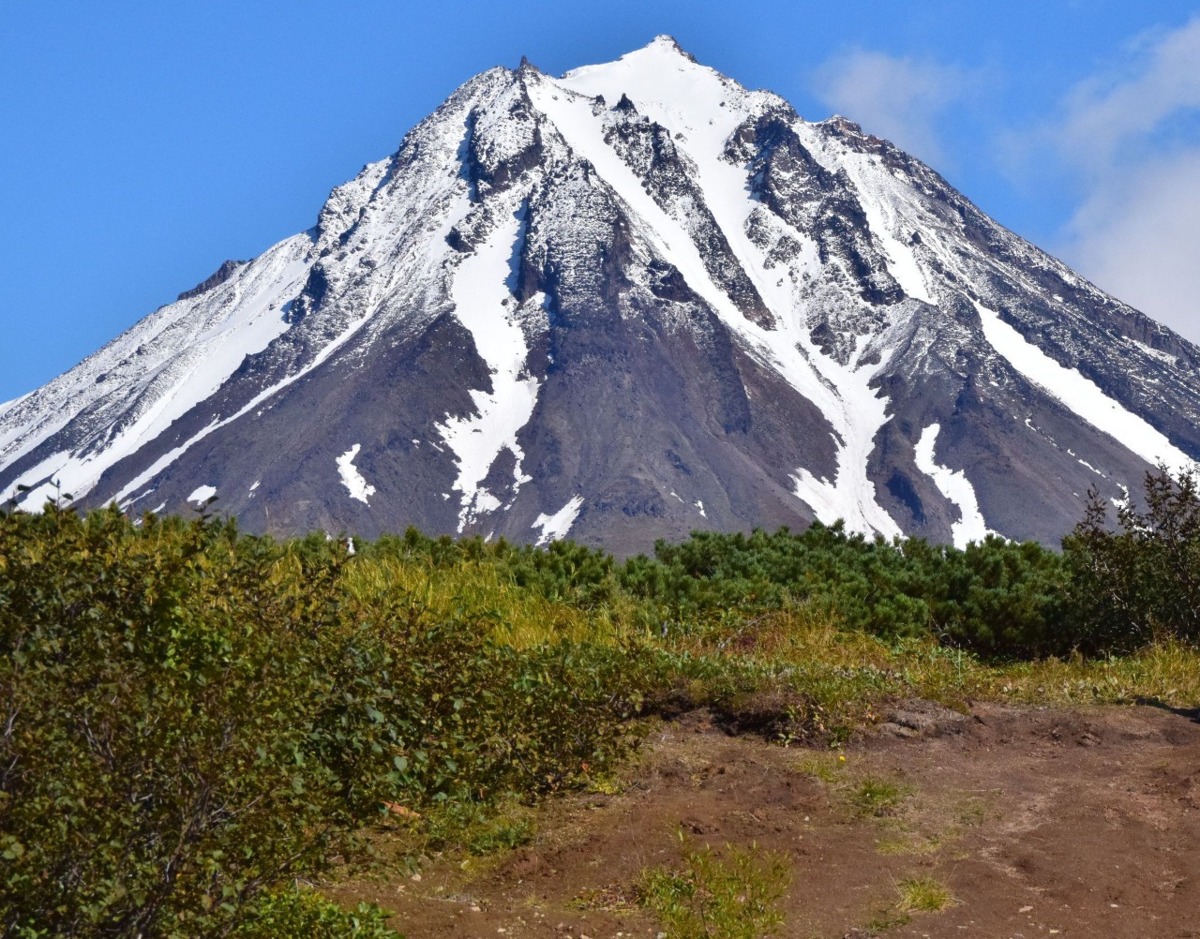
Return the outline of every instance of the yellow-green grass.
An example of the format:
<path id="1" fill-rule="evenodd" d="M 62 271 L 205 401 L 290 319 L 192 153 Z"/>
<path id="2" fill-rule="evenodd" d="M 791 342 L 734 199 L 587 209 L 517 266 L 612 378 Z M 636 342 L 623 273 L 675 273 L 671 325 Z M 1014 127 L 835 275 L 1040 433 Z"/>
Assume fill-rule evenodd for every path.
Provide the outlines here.
<path id="1" fill-rule="evenodd" d="M 741 618 L 736 610 L 725 610 L 715 623 L 677 623 L 665 636 L 645 626 L 647 618 L 635 599 L 618 591 L 609 602 L 588 610 L 516 585 L 504 567 L 488 557 L 443 566 L 409 558 L 355 558 L 340 573 L 348 605 L 360 620 L 390 615 L 399 607 L 414 606 L 441 617 L 461 617 L 490 623 L 494 640 L 520 649 L 565 640 L 611 647 L 635 639 L 649 646 L 694 659 L 706 659 L 752 672 L 762 670 L 765 685 L 780 680 L 806 695 L 828 723 L 864 724 L 879 719 L 878 709 L 888 700 L 918 696 L 961 709 L 973 700 L 1064 706 L 1151 701 L 1176 708 L 1200 706 L 1200 650 L 1184 643 L 1166 641 L 1125 656 L 1096 660 L 1074 659 L 988 664 L 968 653 L 940 646 L 935 639 L 887 640 L 841 627 L 835 611 L 798 605 Z"/>
<path id="2" fill-rule="evenodd" d="M 492 623 L 493 639 L 521 649 L 545 643 L 565 640 L 610 645 L 626 632 L 620 612 L 609 608 L 586 611 L 563 602 L 548 599 L 536 591 L 517 586 L 502 568 L 488 561 L 466 561 L 450 566 L 435 566 L 419 560 L 389 558 L 355 559 L 346 568 L 341 578 L 354 614 L 364 618 L 386 614 L 397 602 L 413 604 L 437 617 L 480 619 Z"/>
<path id="3" fill-rule="evenodd" d="M 954 898 L 948 887 L 936 879 L 928 876 L 903 880 L 896 886 L 900 896 L 897 908 L 903 912 L 939 912 L 947 908 L 954 902 Z"/>
<path id="4" fill-rule="evenodd" d="M 1125 656 L 1101 659 L 1047 659 L 1031 662 L 988 664 L 968 653 L 940 646 L 934 639 L 911 639 L 893 642 L 839 627 L 835 616 L 809 614 L 802 610 L 785 610 L 759 617 L 738 641 L 711 634 L 686 637 L 676 642 L 678 648 L 696 655 L 724 655 L 777 668 L 788 666 L 815 679 L 820 675 L 846 692 L 877 700 L 891 696 L 917 696 L 960 708 L 973 699 L 1044 705 L 1071 706 L 1094 704 L 1124 704 L 1148 701 L 1174 707 L 1200 706 L 1200 649 L 1185 643 L 1166 640 Z M 868 719 L 873 716 L 867 707 L 862 715 Z"/>

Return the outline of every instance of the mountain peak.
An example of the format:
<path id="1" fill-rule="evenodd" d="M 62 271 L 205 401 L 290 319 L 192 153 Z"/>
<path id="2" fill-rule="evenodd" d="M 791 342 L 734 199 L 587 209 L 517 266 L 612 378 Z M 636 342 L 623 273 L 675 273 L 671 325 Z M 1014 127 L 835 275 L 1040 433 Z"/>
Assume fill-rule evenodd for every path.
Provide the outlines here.
<path id="1" fill-rule="evenodd" d="M 735 81 L 712 68 L 699 63 L 669 36 L 660 35 L 647 45 L 626 54 L 614 61 L 577 68 L 563 75 L 558 84 L 580 94 L 613 102 L 626 98 L 644 115 L 673 134 L 680 134 L 694 145 L 713 152 L 722 149 L 729 133 L 764 101 L 762 93 L 749 92 Z"/>
<path id="2" fill-rule="evenodd" d="M 700 64 L 692 54 L 683 49 L 672 36 L 661 33 L 644 46 L 632 50 L 611 61 L 578 67 L 565 73 L 562 78 L 569 81 L 597 73 L 605 74 L 618 73 L 625 75 L 661 75 L 667 73 L 677 73 L 691 77 L 705 73 L 718 74 L 713 70 Z"/>
<path id="3" fill-rule="evenodd" d="M 690 62 L 696 63 L 695 57 L 684 49 L 673 36 L 666 34 L 658 34 L 641 51 L 647 51 L 664 52 L 681 56 Z"/>

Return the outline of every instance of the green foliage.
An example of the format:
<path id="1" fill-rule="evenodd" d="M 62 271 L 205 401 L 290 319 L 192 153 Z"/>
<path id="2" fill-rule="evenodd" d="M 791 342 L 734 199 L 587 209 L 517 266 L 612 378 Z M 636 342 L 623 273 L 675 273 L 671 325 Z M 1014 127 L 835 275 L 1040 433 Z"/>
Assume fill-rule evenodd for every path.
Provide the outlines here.
<path id="1" fill-rule="evenodd" d="M 908 787 L 893 780 L 867 776 L 856 783 L 847 794 L 847 801 L 854 814 L 861 818 L 890 816 L 895 814 L 900 806 L 912 792 Z"/>
<path id="2" fill-rule="evenodd" d="M 201 518 L 189 523 L 146 516 L 136 525 L 114 509 L 83 517 L 51 506 L 42 514 L 0 516 L 0 768 L 0 931 L 38 935 L 219 935 L 248 915 L 262 893 L 296 875 L 311 875 L 351 848 L 350 833 L 381 812 L 385 802 L 422 810 L 519 794 L 524 799 L 585 780 L 589 767 L 605 768 L 623 752 L 648 678 L 635 648 L 556 643 L 521 650 L 493 641 L 491 619 L 470 614 L 432 616 L 418 597 L 398 593 L 369 610 L 347 603 L 342 583 L 349 560 L 339 544 L 311 538 L 286 544 L 240 535 L 231 524 Z"/>
<path id="3" fill-rule="evenodd" d="M 644 872 L 638 890 L 641 902 L 658 917 L 671 939 L 762 939 L 784 925 L 784 916 L 778 905 L 787 892 L 791 877 L 786 855 L 760 852 L 755 845 L 746 849 L 728 846 L 719 854 L 709 847 L 686 851 L 682 870 L 655 868 Z"/>
<path id="4" fill-rule="evenodd" d="M 565 541 L 555 541 L 543 550 L 528 545 L 512 552 L 506 559 L 506 565 L 515 583 L 520 587 L 535 590 L 549 599 L 567 602 L 579 608 L 592 610 L 612 601 L 619 589 L 614 575 L 615 567 L 612 557 L 604 552 Z"/>
<path id="5" fill-rule="evenodd" d="M 474 855 L 481 856 L 514 849 L 531 842 L 534 838 L 535 830 L 533 821 L 527 817 L 515 817 L 511 815 L 502 815 L 490 820 L 472 832 L 467 844 L 468 851 Z"/>
<path id="6" fill-rule="evenodd" d="M 355 627 L 350 653 L 338 658 L 346 666 L 333 677 L 339 691 L 320 716 L 322 758 L 347 783 L 347 802 L 363 810 L 386 799 L 402 801 L 412 809 L 451 800 L 494 798 L 514 791 L 530 797 L 566 786 L 580 777 L 585 764 L 606 765 L 624 750 L 626 720 L 637 712 L 641 693 L 633 653 L 566 643 L 520 650 L 490 642 L 487 624 L 431 621 L 414 609 L 394 612 Z"/>
<path id="7" fill-rule="evenodd" d="M 374 905 L 361 903 L 353 911 L 345 910 L 310 891 L 293 888 L 265 895 L 256 905 L 254 910 L 233 932 L 234 939 L 289 939 L 301 937 L 305 939 L 404 939 L 403 935 L 387 926 L 387 914 Z"/>
<path id="8" fill-rule="evenodd" d="M 801 535 L 783 528 L 772 535 L 758 530 L 749 535 L 702 532 L 680 545 L 658 544 L 655 559 L 633 558 L 618 574 L 623 588 L 657 604 L 662 627 L 709 622 L 735 611 L 737 616 L 794 606 L 836 614 L 847 626 L 889 638 L 928 636 L 992 657 L 1035 656 L 1071 649 L 1063 597 L 1066 575 L 1060 556 L 1032 542 L 1015 544 L 993 536 L 960 550 L 915 539 L 888 541 L 847 534 L 840 523 L 826 527 L 817 522 Z"/>
<path id="9" fill-rule="evenodd" d="M 903 879 L 897 886 L 900 896 L 898 908 L 901 913 L 914 912 L 940 912 L 954 903 L 954 898 L 948 887 L 933 877 Z"/>
<path id="10" fill-rule="evenodd" d="M 40 930 L 53 935 L 144 934 L 201 935 L 216 930 L 262 887 L 314 864 L 329 851 L 345 811 L 336 798 L 338 780 L 328 767 L 311 759 L 312 706 L 325 692 L 326 675 L 311 637 L 334 624 L 336 558 L 306 572 L 303 583 L 272 583 L 278 550 L 264 539 L 240 538 L 230 524 L 147 520 L 138 534 L 116 510 L 80 517 L 50 506 L 43 515 L 0 517 L 0 760 L 0 839 L 6 859 L 0 920 L 9 931 Z"/>
<path id="11" fill-rule="evenodd" d="M 1083 649 L 1088 652 L 1119 652 L 1137 648 L 1153 641 L 1174 638 L 1193 642 L 1200 638 L 1200 494 L 1196 472 L 1185 472 L 1175 478 L 1163 468 L 1145 475 L 1143 510 L 1129 497 L 1116 511 L 1117 531 L 1110 528 L 1107 505 L 1095 490 L 1089 492 L 1087 514 L 1064 544 L 1064 552 L 1072 573 L 1072 599 L 1080 623 L 1084 624 Z"/>
<path id="12" fill-rule="evenodd" d="M 560 541 L 546 549 L 470 540 L 431 539 L 411 530 L 401 538 L 385 537 L 360 549 L 364 559 L 392 558 L 447 571 L 468 563 L 494 566 L 520 590 L 578 610 L 614 616 L 632 632 L 668 637 L 720 629 L 764 613 L 785 609 L 804 609 L 815 615 L 836 615 L 845 626 L 890 639 L 932 636 L 945 643 L 994 658 L 1027 658 L 1069 653 L 1076 645 L 1075 621 L 1066 600 L 1070 573 L 1061 556 L 1034 543 L 1011 543 L 994 536 L 961 550 L 913 539 L 889 541 L 847 533 L 841 523 L 829 526 L 816 523 L 805 532 L 697 533 L 681 544 L 658 543 L 654 557 L 639 556 L 618 564 L 606 553 Z"/>

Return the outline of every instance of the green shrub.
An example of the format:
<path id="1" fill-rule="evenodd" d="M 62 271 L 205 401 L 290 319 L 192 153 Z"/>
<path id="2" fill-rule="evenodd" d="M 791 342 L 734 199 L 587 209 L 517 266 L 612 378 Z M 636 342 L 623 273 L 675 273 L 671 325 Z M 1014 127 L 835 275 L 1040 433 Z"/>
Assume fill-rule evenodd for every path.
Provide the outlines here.
<path id="1" fill-rule="evenodd" d="M 0 921 L 10 933 L 26 929 L 56 935 L 140 934 L 202 935 L 219 930 L 255 892 L 325 857 L 345 816 L 331 769 L 310 758 L 313 707 L 325 692 L 325 673 L 311 639 L 334 623 L 336 562 L 329 560 L 305 572 L 304 582 L 278 582 L 273 576 L 279 550 L 265 539 L 239 538 L 231 524 L 146 520 L 138 532 L 114 509 L 85 518 L 51 507 L 42 515 L 0 517 L 0 765 L 0 845 L 6 858 L 0 885 Z"/>
<path id="2" fill-rule="evenodd" d="M 224 935 L 276 900 L 278 888 L 354 851 L 354 833 L 390 805 L 418 812 L 429 839 L 456 838 L 468 850 L 488 851 L 529 838 L 530 830 L 500 809 L 604 775 L 637 739 L 631 716 L 709 705 L 725 723 L 780 739 L 843 739 L 889 697 L 915 694 L 958 700 L 971 680 L 978 690 L 1065 681 L 1062 663 L 989 670 L 972 655 L 1009 659 L 1128 650 L 1165 637 L 1200 639 L 1200 502 L 1194 477 L 1148 476 L 1145 509 L 1121 508 L 1113 531 L 1098 496 L 1061 554 L 992 537 L 961 550 L 921 542 L 871 540 L 819 523 L 803 533 L 702 534 L 618 565 L 605 553 L 562 542 L 545 549 L 407 534 L 359 543 L 356 557 L 322 535 L 277 544 L 213 519 L 128 519 L 113 508 L 83 517 L 52 504 L 41 514 L 0 513 L 0 932 L 10 936 Z M 722 862 L 700 852 L 671 883 L 690 904 L 717 895 L 697 881 L 746 863 L 735 851 Z M 1117 688 L 1177 688 L 1192 653 L 1178 645 L 1172 654 Z M 1090 672 L 1070 686 L 1101 697 Z"/>
<path id="3" fill-rule="evenodd" d="M 1144 508 L 1140 509 L 1130 496 L 1116 509 L 1116 530 L 1110 527 L 1108 506 L 1096 490 L 1089 491 L 1086 515 L 1063 545 L 1072 576 L 1071 603 L 1081 631 L 1084 651 L 1098 653 L 1129 651 L 1156 640 L 1177 639 L 1193 642 L 1200 638 L 1200 495 L 1196 473 L 1189 471 L 1174 477 L 1164 468 L 1146 474 L 1144 482 Z"/>
<path id="4" fill-rule="evenodd" d="M 801 606 L 837 618 L 847 626 L 889 639 L 930 636 L 989 657 L 1032 657 L 1071 649 L 1063 600 L 1068 576 L 1060 555 L 1031 542 L 1016 544 L 994 536 L 961 550 L 916 539 L 889 541 L 846 533 L 840 522 L 830 527 L 816 522 L 804 533 L 754 531 L 750 535 L 698 532 L 681 545 L 657 544 L 654 558 L 632 558 L 616 573 L 621 587 L 656 610 L 650 617 L 663 633 L 711 626 L 730 616 L 741 620 L 766 611 Z"/>
<path id="5" fill-rule="evenodd" d="M 399 592 L 369 611 L 346 603 L 341 581 L 348 559 L 340 544 L 315 537 L 284 544 L 239 534 L 231 523 L 146 517 L 135 524 L 113 508 L 83 517 L 50 505 L 42 515 L 0 515 L 0 856 L 0 932 L 32 935 L 219 935 L 254 908 L 256 897 L 295 876 L 314 873 L 353 847 L 351 833 L 390 802 L 431 811 L 444 804 L 535 796 L 584 780 L 591 768 L 601 771 L 622 753 L 647 680 L 636 649 L 559 643 L 520 650 L 493 641 L 493 623 L 482 614 L 431 615 L 417 598 Z M 429 550 L 452 552 L 438 541 Z"/>
<path id="6" fill-rule="evenodd" d="M 403 935 L 387 926 L 387 914 L 374 905 L 361 903 L 353 910 L 345 910 L 310 891 L 293 888 L 265 895 L 255 906 L 254 911 L 232 932 L 235 939 L 348 939 L 404 939 Z"/>

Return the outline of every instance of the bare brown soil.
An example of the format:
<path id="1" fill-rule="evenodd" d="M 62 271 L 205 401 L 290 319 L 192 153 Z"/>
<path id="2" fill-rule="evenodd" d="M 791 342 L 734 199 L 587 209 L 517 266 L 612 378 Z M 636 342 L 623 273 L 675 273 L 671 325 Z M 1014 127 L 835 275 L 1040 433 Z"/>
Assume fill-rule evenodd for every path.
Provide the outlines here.
<path id="1" fill-rule="evenodd" d="M 437 858 L 415 878 L 350 881 L 327 890 L 341 901 L 371 900 L 398 913 L 393 922 L 412 939 L 524 937 L 656 937 L 661 927 L 636 904 L 634 886 L 645 867 L 679 864 L 681 830 L 694 846 L 750 845 L 787 853 L 793 874 L 781 937 L 1138 937 L 1200 937 L 1200 723 L 1195 715 L 1148 707 L 1060 710 L 977 705 L 966 718 L 919 702 L 894 713 L 891 721 L 845 750 L 845 757 L 723 734 L 701 713 L 658 727 L 617 794 L 580 794 L 549 802 L 537 812 L 538 833 L 532 844 L 490 859 Z M 932 878 L 948 887 L 955 901 L 941 912 L 901 912 L 899 886 L 908 878 Z M 876 814 L 855 809 L 854 796 L 864 781 L 893 783 L 904 796 Z"/>

